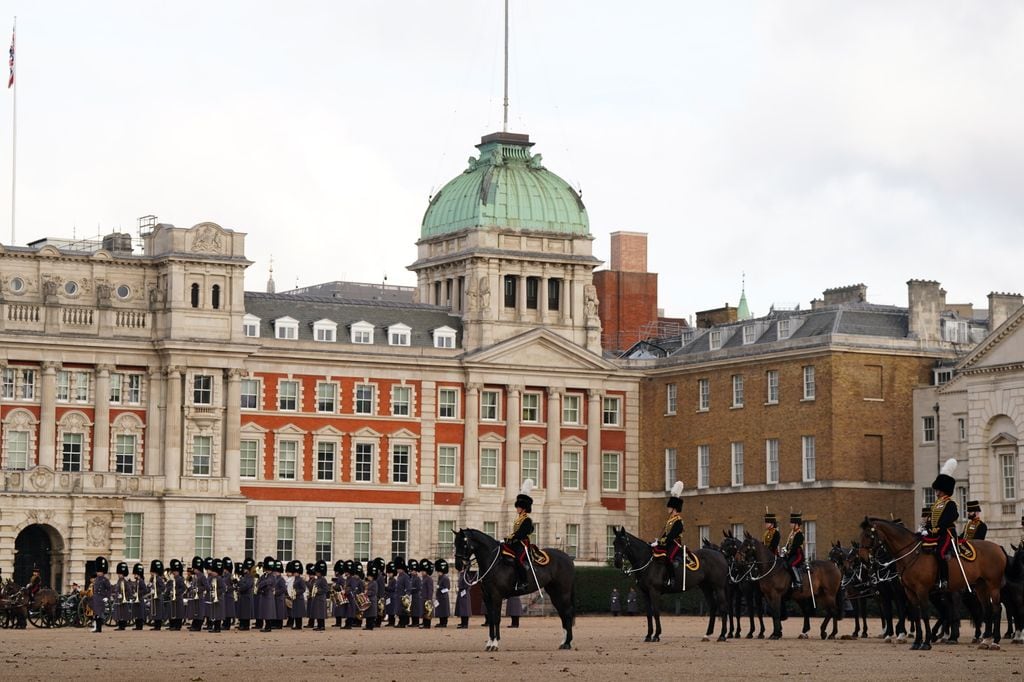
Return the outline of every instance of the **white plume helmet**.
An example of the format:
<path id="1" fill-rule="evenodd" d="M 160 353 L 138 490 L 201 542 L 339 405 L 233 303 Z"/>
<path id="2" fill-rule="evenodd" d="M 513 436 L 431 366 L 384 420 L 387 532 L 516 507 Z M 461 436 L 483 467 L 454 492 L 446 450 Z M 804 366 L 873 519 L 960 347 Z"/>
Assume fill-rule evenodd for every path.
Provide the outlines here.
<path id="1" fill-rule="evenodd" d="M 947 476 L 953 476 L 957 468 L 958 464 L 957 459 L 953 458 L 949 458 L 942 466 L 940 470 L 940 473 Z"/>
<path id="2" fill-rule="evenodd" d="M 520 494 L 529 495 L 534 488 L 535 484 L 533 480 L 528 478 L 523 481 L 521 489 Z"/>
<path id="3" fill-rule="evenodd" d="M 673 497 L 679 497 L 682 493 L 684 489 L 684 483 L 681 481 L 676 481 L 673 485 L 670 491 L 670 495 Z"/>

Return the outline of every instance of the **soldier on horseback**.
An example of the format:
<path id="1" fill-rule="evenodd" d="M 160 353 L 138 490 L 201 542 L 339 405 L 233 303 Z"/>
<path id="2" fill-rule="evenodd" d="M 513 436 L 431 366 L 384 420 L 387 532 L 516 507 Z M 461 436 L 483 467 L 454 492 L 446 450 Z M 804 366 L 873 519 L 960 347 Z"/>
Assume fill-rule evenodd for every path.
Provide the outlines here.
<path id="1" fill-rule="evenodd" d="M 783 554 L 786 558 L 786 564 L 790 571 L 792 578 L 793 590 L 802 590 L 802 582 L 800 574 L 800 568 L 804 561 L 804 534 L 802 528 L 802 513 L 790 513 L 791 531 Z"/>
<path id="2" fill-rule="evenodd" d="M 655 558 L 667 562 L 668 568 L 665 589 L 669 590 L 673 588 L 676 562 L 682 559 L 680 552 L 682 545 L 680 540 L 684 527 L 681 515 L 683 501 L 680 496 L 684 488 L 683 481 L 677 481 L 672 487 L 666 506 L 670 510 L 662 536 L 652 544 Z"/>
<path id="3" fill-rule="evenodd" d="M 965 524 L 961 538 L 965 540 L 982 540 L 986 539 L 987 531 L 987 526 L 981 518 L 981 509 L 979 500 L 967 501 L 967 508 L 968 522 Z"/>
<path id="4" fill-rule="evenodd" d="M 526 565 L 530 542 L 530 537 L 534 529 L 533 522 L 529 515 L 532 511 L 532 499 L 529 495 L 535 485 L 532 479 L 526 479 L 515 501 L 517 516 L 513 523 L 512 532 L 504 542 L 514 555 L 513 563 L 516 573 L 516 580 L 515 591 L 525 590 L 529 584 Z"/>
<path id="5" fill-rule="evenodd" d="M 763 537 L 763 543 L 773 555 L 779 556 L 779 547 L 781 535 L 778 530 L 778 522 L 775 514 L 767 511 L 767 509 L 764 517 L 765 529 Z"/>
<path id="6" fill-rule="evenodd" d="M 952 476 L 956 469 L 957 463 L 956 459 L 950 458 L 942 467 L 939 474 L 932 484 L 932 489 L 936 491 L 938 497 L 931 506 L 928 533 L 924 539 L 924 547 L 926 551 L 934 552 L 938 561 L 939 579 L 937 587 L 940 591 L 948 586 L 948 565 L 946 560 L 956 534 L 956 522 L 959 517 L 957 505 L 951 497 L 955 487 L 955 480 Z"/>

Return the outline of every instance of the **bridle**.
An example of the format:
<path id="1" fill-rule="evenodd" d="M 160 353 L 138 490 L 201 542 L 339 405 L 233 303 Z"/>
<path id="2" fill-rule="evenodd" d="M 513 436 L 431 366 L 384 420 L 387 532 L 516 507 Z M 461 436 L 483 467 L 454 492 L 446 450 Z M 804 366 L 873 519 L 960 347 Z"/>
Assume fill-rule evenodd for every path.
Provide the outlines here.
<path id="1" fill-rule="evenodd" d="M 919 539 L 911 542 L 899 549 L 894 551 L 890 550 L 891 553 L 898 554 L 904 550 L 911 548 L 907 552 L 885 562 L 879 561 L 875 555 L 882 544 L 878 540 L 877 529 L 875 525 L 871 523 L 869 533 L 871 544 L 867 545 L 861 544 L 862 548 L 868 549 L 877 565 L 878 569 L 884 569 L 897 563 L 896 571 L 901 574 L 903 570 L 898 566 L 898 562 L 913 554 L 917 554 L 907 567 L 915 562 L 920 555 L 919 549 L 923 542 Z"/>
<path id="2" fill-rule="evenodd" d="M 500 542 L 495 548 L 494 553 L 494 557 L 485 571 L 472 580 L 468 578 L 469 572 L 474 562 L 475 550 L 470 549 L 469 545 L 470 543 L 468 536 L 462 531 L 456 533 L 454 558 L 462 564 L 463 568 L 460 572 L 460 583 L 471 587 L 481 582 L 497 563 L 500 556 L 501 548 Z"/>
<path id="3" fill-rule="evenodd" d="M 630 575 L 644 571 L 653 562 L 654 556 L 652 552 L 646 563 L 641 566 L 627 569 L 624 564 L 623 559 L 629 559 L 631 567 L 634 563 L 629 557 L 625 557 L 622 550 L 618 546 L 619 542 L 616 542 L 613 560 L 616 566 L 622 571 L 624 575 Z M 616 540 L 620 540 L 629 548 L 631 543 L 628 535 L 616 536 Z"/>
<path id="4" fill-rule="evenodd" d="M 750 564 L 751 568 L 748 572 L 749 578 L 754 581 L 760 581 L 773 573 L 779 564 L 778 557 L 775 557 L 776 561 L 767 560 L 763 561 L 756 556 L 756 546 L 753 540 L 749 539 L 743 542 L 741 549 L 745 548 L 744 551 Z M 760 567 L 763 564 L 770 564 L 768 570 L 757 576 L 752 575 L 753 567 L 756 566 Z"/>

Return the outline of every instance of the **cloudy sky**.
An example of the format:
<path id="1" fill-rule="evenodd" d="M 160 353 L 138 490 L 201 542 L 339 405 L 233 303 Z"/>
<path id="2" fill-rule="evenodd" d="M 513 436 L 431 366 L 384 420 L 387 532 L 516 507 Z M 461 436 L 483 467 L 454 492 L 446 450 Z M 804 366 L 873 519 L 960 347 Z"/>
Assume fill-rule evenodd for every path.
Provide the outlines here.
<path id="1" fill-rule="evenodd" d="M 988 291 L 1022 291 L 1024 243 L 1024 5 L 1018 2 L 727 2 L 575 0 L 512 0 L 511 130 L 529 133 L 548 168 L 583 190 L 598 256 L 607 259 L 610 231 L 637 230 L 650 233 L 650 269 L 660 274 L 661 307 L 679 317 L 737 300 L 744 271 L 751 309 L 762 314 L 773 304 L 804 304 L 828 287 L 864 282 L 872 302 L 906 305 L 906 279 L 924 278 L 942 281 L 950 301 L 984 305 Z M 413 284 L 410 265 L 429 194 L 462 171 L 480 136 L 501 127 L 502 9 L 500 0 L 224 2 L 64 2 L 25 0 L 4 4 L 18 19 L 17 241 L 135 229 L 137 216 L 149 214 L 182 227 L 209 220 L 248 234 L 248 289 L 263 289 L 271 255 L 278 289 L 336 279 Z M 11 90 L 0 111 L 0 242 L 10 243 Z"/>

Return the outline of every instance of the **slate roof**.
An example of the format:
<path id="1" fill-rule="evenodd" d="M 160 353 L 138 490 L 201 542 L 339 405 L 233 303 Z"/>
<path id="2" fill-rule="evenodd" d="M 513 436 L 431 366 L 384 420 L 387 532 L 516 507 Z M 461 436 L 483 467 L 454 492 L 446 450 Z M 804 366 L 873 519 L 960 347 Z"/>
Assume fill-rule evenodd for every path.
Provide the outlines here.
<path id="1" fill-rule="evenodd" d="M 361 346 L 365 344 L 350 344 L 349 326 L 364 320 L 376 328 L 371 346 L 388 346 L 387 327 L 400 322 L 411 328 L 410 347 L 434 347 L 432 330 L 445 326 L 456 330 L 456 349 L 462 346 L 462 319 L 441 306 L 393 301 L 372 301 L 289 294 L 273 294 L 247 291 L 244 296 L 246 313 L 260 318 L 259 337 L 275 339 L 274 320 L 285 316 L 298 320 L 298 341 L 313 341 L 313 323 L 325 318 L 338 324 L 337 341 L 338 345 Z"/>

